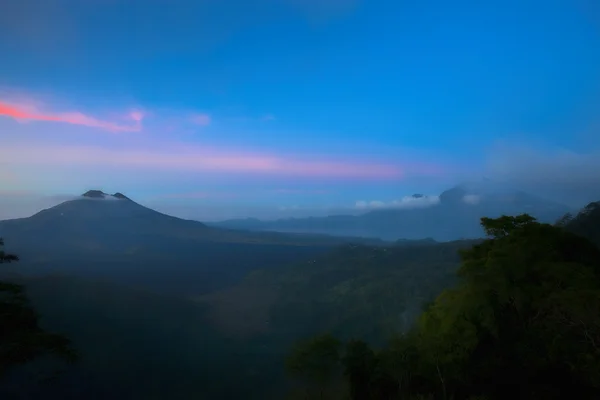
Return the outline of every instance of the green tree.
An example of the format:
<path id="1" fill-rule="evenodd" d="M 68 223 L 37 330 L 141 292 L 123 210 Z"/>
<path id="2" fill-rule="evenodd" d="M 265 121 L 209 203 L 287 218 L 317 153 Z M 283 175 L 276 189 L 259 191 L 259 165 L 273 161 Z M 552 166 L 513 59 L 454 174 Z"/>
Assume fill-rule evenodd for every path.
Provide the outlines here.
<path id="1" fill-rule="evenodd" d="M 599 342 L 600 304 L 600 252 L 592 243 L 559 227 L 539 223 L 527 215 L 494 219 L 482 218 L 482 226 L 492 238 L 462 253 L 463 263 L 458 272 L 462 280 L 457 288 L 445 291 L 421 319 L 418 332 L 421 338 L 421 357 L 428 357 L 439 376 L 442 389 L 441 398 L 463 398 L 467 396 L 483 394 L 492 399 L 515 394 L 516 387 L 519 395 L 529 398 L 562 398 L 577 390 L 597 397 L 600 384 L 598 377 L 600 354 L 595 346 Z"/>
<path id="2" fill-rule="evenodd" d="M 340 354 L 342 343 L 330 334 L 324 334 L 310 339 L 297 342 L 286 360 L 286 369 L 291 376 L 300 380 L 303 385 L 308 391 L 311 398 L 325 398 L 327 388 L 330 387 L 340 371 Z"/>
<path id="3" fill-rule="evenodd" d="M 77 360 L 77 355 L 68 339 L 60 335 L 46 332 L 39 326 L 37 314 L 30 304 L 25 293 L 25 288 L 21 285 L 0 281 L 0 379 L 4 377 L 11 368 L 24 364 L 46 355 L 51 355 L 70 362 Z M 0 263 L 6 263 L 18 261 L 18 257 L 4 252 L 2 239 L 0 239 Z"/>
<path id="4" fill-rule="evenodd" d="M 565 227 L 539 223 L 531 216 L 525 214 L 513 217 L 482 218 L 481 223 L 490 238 L 461 253 L 462 263 L 458 271 L 459 282 L 454 288 L 445 290 L 426 309 L 411 332 L 394 340 L 380 352 L 374 354 L 364 343 L 354 342 L 347 346 L 345 364 L 353 398 L 359 399 L 422 398 L 452 400 L 521 398 L 536 399 L 559 399 L 573 397 L 580 399 L 600 399 L 600 249 L 585 238 L 572 233 Z"/>
<path id="5" fill-rule="evenodd" d="M 568 212 L 558 219 L 555 223 L 556 226 L 563 227 L 568 226 L 574 219 L 574 218 L 573 214 Z"/>
<path id="6" fill-rule="evenodd" d="M 374 352 L 363 340 L 350 340 L 346 345 L 344 355 L 342 361 L 344 368 L 344 373 L 349 383 L 351 399 L 356 400 L 365 400 L 370 398 L 370 394 L 372 390 L 371 385 L 374 375 L 377 360 Z"/>

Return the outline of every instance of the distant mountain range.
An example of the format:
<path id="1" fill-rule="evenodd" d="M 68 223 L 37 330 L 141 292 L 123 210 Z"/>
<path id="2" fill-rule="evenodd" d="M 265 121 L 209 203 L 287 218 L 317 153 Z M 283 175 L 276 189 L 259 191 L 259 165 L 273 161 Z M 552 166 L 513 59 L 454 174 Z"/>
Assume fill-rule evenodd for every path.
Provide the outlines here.
<path id="1" fill-rule="evenodd" d="M 460 262 L 458 251 L 479 241 L 434 242 L 432 232 L 456 228 L 455 236 L 469 231 L 480 238 L 478 219 L 484 215 L 530 213 L 550 222 L 563 215 L 564 207 L 523 193 L 463 185 L 442 193 L 431 207 L 412 209 L 375 210 L 353 218 L 367 218 L 391 229 L 397 225 L 411 234 L 384 247 L 376 240 L 221 229 L 165 215 L 140 205 L 124 195 L 93 191 L 27 218 L 0 221 L 0 236 L 5 239 L 7 252 L 19 254 L 21 262 L 1 266 L 0 277 L 25 284 L 30 297 L 48 329 L 68 335 L 82 352 L 82 361 L 62 374 L 58 386 L 39 386 L 44 392 L 35 398 L 62 399 L 124 399 L 157 397 L 184 398 L 240 398 L 255 399 L 284 398 L 277 390 L 285 383 L 282 370 L 283 355 L 298 338 L 327 330 L 343 338 L 361 338 L 376 343 L 409 326 L 421 311 L 421 305 L 455 283 L 455 271 Z M 568 229 L 600 243 L 600 203 L 592 203 L 574 216 L 563 218 L 561 223 Z M 150 383 L 140 386 L 140 376 Z M 231 379 L 218 379 L 228 373 Z M 350 241 L 363 244 L 339 244 Z"/>
<path id="2" fill-rule="evenodd" d="M 571 210 L 567 206 L 537 197 L 528 193 L 501 186 L 486 180 L 478 182 L 462 184 L 445 191 L 437 198 L 428 198 L 422 195 L 414 195 L 415 200 L 423 200 L 424 206 L 417 207 L 418 201 L 410 208 L 395 207 L 375 209 L 360 215 L 338 215 L 319 217 L 281 219 L 274 221 L 263 221 L 256 219 L 238 219 L 212 223 L 207 223 L 211 226 L 232 229 L 243 229 L 257 231 L 271 231 L 352 236 L 377 237 L 385 240 L 394 241 L 400 239 L 418 239 L 429 238 L 440 241 L 483 237 L 483 232 L 479 222 L 481 217 L 496 217 L 503 214 L 510 215 L 529 213 L 542 222 L 553 222 Z"/>
<path id="3" fill-rule="evenodd" d="M 201 242 L 240 243 L 318 245 L 329 245 L 347 242 L 348 238 L 333 237 L 326 235 L 283 234 L 264 232 L 250 232 L 241 230 L 210 227 L 198 221 L 182 219 L 161 213 L 141 205 L 121 193 L 108 194 L 98 190 L 90 190 L 74 200 L 70 200 L 39 212 L 30 217 L 0 221 L 0 234 L 12 242 L 20 242 L 21 238 L 25 239 L 28 246 L 56 247 L 62 240 L 71 244 L 77 243 L 83 247 L 94 248 L 106 247 L 127 249 L 147 243 L 149 239 L 160 240 L 187 240 Z M 368 242 L 380 242 L 376 239 L 363 239 Z"/>
<path id="4" fill-rule="evenodd" d="M 213 290 L 236 281 L 252 269 L 276 267 L 324 252 L 335 246 L 348 243 L 371 245 L 386 245 L 385 240 L 405 245 L 415 244 L 416 239 L 422 244 L 466 238 L 479 238 L 484 236 L 478 221 L 481 217 L 528 212 L 543 222 L 554 222 L 570 210 L 566 207 L 520 192 L 501 191 L 494 188 L 461 185 L 446 191 L 434 202 L 420 195 L 414 200 L 425 200 L 433 205 L 409 209 L 377 209 L 358 216 L 343 215 L 317 218 L 288 219 L 269 222 L 256 220 L 229 221 L 208 225 L 200 222 L 173 217 L 140 205 L 122 193 L 108 194 L 98 190 L 88 191 L 76 199 L 67 201 L 26 218 L 0 221 L 0 234 L 9 249 L 23 259 L 17 269 L 25 273 L 39 274 L 50 271 L 94 278 L 110 277 L 124 284 L 134 283 L 139 286 L 166 292 L 197 294 Z M 178 271 L 170 275 L 169 270 Z"/>
<path id="5" fill-rule="evenodd" d="M 252 269 L 275 267 L 326 251 L 332 247 L 349 242 L 379 245 L 385 243 L 378 239 L 342 238 L 323 235 L 256 232 L 209 227 L 201 222 L 176 218 L 142 206 L 121 193 L 108 194 L 98 190 L 92 190 L 75 199 L 41 211 L 30 217 L 0 221 L 0 237 L 4 238 L 7 248 L 20 256 L 21 262 L 13 268 L 20 273 L 38 275 L 50 272 L 70 274 L 91 278 L 110 278 L 124 284 L 134 283 L 138 286 L 163 292 L 196 294 L 212 290 L 239 279 Z"/>

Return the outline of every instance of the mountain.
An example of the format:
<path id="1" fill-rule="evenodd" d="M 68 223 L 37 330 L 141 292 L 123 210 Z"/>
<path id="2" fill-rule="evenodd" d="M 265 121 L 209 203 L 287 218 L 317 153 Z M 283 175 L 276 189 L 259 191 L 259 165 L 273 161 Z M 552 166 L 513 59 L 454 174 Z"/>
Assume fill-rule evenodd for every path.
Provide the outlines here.
<path id="1" fill-rule="evenodd" d="M 425 199 L 424 206 L 408 208 L 384 208 L 372 210 L 361 215 L 338 215 L 334 216 L 284 219 L 273 221 L 261 221 L 254 219 L 224 221 L 208 224 L 215 227 L 238 228 L 259 231 L 299 232 L 351 236 L 378 237 L 384 240 L 394 241 L 400 239 L 420 239 L 429 238 L 440 241 L 447 241 L 468 238 L 478 238 L 484 236 L 479 221 L 482 216 L 495 217 L 505 214 L 510 215 L 529 213 L 543 222 L 552 222 L 571 210 L 566 206 L 546 200 L 524 192 L 483 180 L 484 181 L 464 183 L 441 193 L 436 201 L 420 194 L 411 197 L 415 200 Z"/>
<path id="2" fill-rule="evenodd" d="M 251 240 L 251 237 L 241 237 L 233 232 L 212 229 L 199 222 L 184 220 L 163 214 L 143 206 L 118 193 L 114 195 L 105 194 L 100 191 L 93 190 L 85 193 L 80 197 L 41 211 L 31 217 L 4 221 L 0 221 L 0 232 L 16 246 L 22 237 L 26 238 L 30 247 L 33 243 L 37 247 L 52 247 L 61 246 L 65 242 L 72 246 L 77 244 L 83 248 L 96 248 L 127 249 L 153 238 L 186 238 L 207 241 L 236 241 Z"/>
<path id="3" fill-rule="evenodd" d="M 28 398 L 60 399 L 89 398 L 93 399 L 202 398 L 283 398 L 265 395 L 275 386 L 285 384 L 281 367 L 281 359 L 288 346 L 278 346 L 278 338 L 273 336 L 239 337 L 215 323 L 215 316 L 229 301 L 236 310 L 246 304 L 251 307 L 247 315 L 237 313 L 238 323 L 254 323 L 261 310 L 251 308 L 271 293 L 267 290 L 249 298 L 228 293 L 251 272 L 261 269 L 261 273 L 283 269 L 290 264 L 301 267 L 345 243 L 348 239 L 320 236 L 246 232 L 213 228 L 199 222 L 183 220 L 159 213 L 139 204 L 122 194 L 108 194 L 101 191 L 88 191 L 78 198 L 40 212 L 28 218 L 0 221 L 0 236 L 5 239 L 6 249 L 20 257 L 20 263 L 2 265 L 0 279 L 24 284 L 45 328 L 71 338 L 82 355 L 81 363 L 67 370 L 53 387 L 30 388 L 34 391 Z M 371 244 L 366 251 L 382 248 L 380 240 L 363 240 Z M 218 303 L 204 300 L 215 293 L 225 293 Z M 285 341 L 299 337 L 293 332 L 285 332 Z M 20 393 L 26 385 L 20 385 L 15 392 Z M 5 397 L 0 384 L 0 399 Z"/>
<path id="4" fill-rule="evenodd" d="M 53 247 L 62 240 L 90 247 L 114 246 L 128 248 L 151 239 L 183 239 L 203 242 L 320 245 L 330 245 L 348 242 L 348 238 L 332 237 L 325 235 L 300 235 L 250 232 L 231 229 L 218 229 L 193 220 L 186 220 L 164 214 L 140 205 L 121 193 L 107 194 L 99 190 L 90 190 L 78 198 L 41 211 L 31 217 L 0 221 L 0 234 L 17 242 L 22 235 L 32 239 L 40 246 Z M 373 243 L 380 241 L 366 238 L 362 241 Z"/>
<path id="5" fill-rule="evenodd" d="M 329 331 L 342 338 L 360 338 L 379 345 L 394 332 L 405 330 L 421 311 L 422 305 L 456 282 L 455 272 L 460 262 L 459 250 L 471 247 L 479 241 L 459 241 L 440 243 L 424 236 L 421 240 L 400 240 L 385 247 L 365 244 L 321 245 L 215 241 L 158 235 L 136 236 L 131 224 L 150 229 L 134 216 L 153 218 L 167 228 L 182 221 L 159 213 L 115 195 L 97 193 L 62 205 L 16 223 L 8 221 L 0 222 L 0 237 L 5 236 L 8 251 L 19 254 L 21 261 L 13 266 L 4 264 L 0 272 L 0 281 L 13 272 L 32 273 L 45 276 L 18 276 L 14 281 L 25 284 L 45 327 L 73 339 L 83 356 L 81 364 L 69 369 L 53 388 L 44 386 L 27 398 L 62 399 L 89 398 L 93 399 L 202 398 L 283 399 L 278 386 L 285 388 L 283 361 L 291 343 L 306 335 Z M 597 233 L 600 203 L 593 203 L 568 222 L 568 229 Z M 459 204 L 468 191 L 454 190 L 443 195 L 440 204 Z M 26 240 L 42 244 L 54 241 L 53 236 L 36 238 L 43 229 L 55 232 L 57 249 L 27 244 Z M 55 272 L 106 277 L 109 283 L 64 276 Z M 123 252 L 119 241 L 139 242 L 139 248 Z M 91 237 L 98 241 L 98 247 L 81 246 L 82 240 Z M 208 232 L 216 229 L 191 221 L 183 221 Z M 1 230 L 7 222 L 19 236 Z M 67 232 L 76 232 L 81 236 L 68 240 Z M 139 286 L 153 291 L 138 290 L 130 286 Z M 234 232 L 239 235 L 257 235 L 247 232 Z M 14 250 L 18 242 L 24 251 Z"/>
<path id="6" fill-rule="evenodd" d="M 0 235 L 12 252 L 20 255 L 22 261 L 16 269 L 29 274 L 63 273 L 92 278 L 110 279 L 125 284 L 134 284 L 162 292 L 196 294 L 213 290 L 241 278 L 251 269 L 277 266 L 317 254 L 337 245 L 348 242 L 348 238 L 337 238 L 326 236 L 285 234 L 269 232 L 252 232 L 214 228 L 197 221 L 185 220 L 163 214 L 143 206 L 120 193 L 109 194 L 93 189 L 73 200 L 67 201 L 27 218 L 0 221 Z M 368 243 L 381 243 L 381 241 L 364 239 Z M 354 238 L 358 243 L 363 240 Z"/>

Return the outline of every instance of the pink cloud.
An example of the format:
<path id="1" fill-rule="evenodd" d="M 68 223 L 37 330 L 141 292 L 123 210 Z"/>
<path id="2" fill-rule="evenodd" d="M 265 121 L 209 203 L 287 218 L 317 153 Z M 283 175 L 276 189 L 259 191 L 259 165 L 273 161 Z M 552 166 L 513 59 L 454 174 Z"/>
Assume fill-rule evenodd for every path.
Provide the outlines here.
<path id="1" fill-rule="evenodd" d="M 214 173 L 236 173 L 249 175 L 274 176 L 288 176 L 313 178 L 364 179 L 382 179 L 399 180 L 408 175 L 427 175 L 433 172 L 437 172 L 437 168 L 428 168 L 407 163 L 406 165 L 384 164 L 367 161 L 337 161 L 315 160 L 298 157 L 281 156 L 216 148 L 164 145 L 152 149 L 126 148 L 110 149 L 102 147 L 67 145 L 9 145 L 0 147 L 0 159 L 13 166 L 35 167 L 66 166 L 76 168 L 87 166 L 130 168 L 160 171 L 173 171 Z"/>
<path id="2" fill-rule="evenodd" d="M 129 119 L 133 120 L 135 124 L 129 125 L 123 125 L 113 122 L 100 120 L 77 111 L 56 113 L 48 112 L 40 112 L 35 106 L 22 104 L 14 104 L 0 99 L 0 116 L 10 117 L 19 121 L 38 121 L 62 123 L 84 126 L 101 129 L 112 132 L 137 132 L 142 129 L 141 122 L 144 116 L 142 112 L 138 111 L 132 111 L 129 115 Z"/>
<path id="3" fill-rule="evenodd" d="M 207 114 L 203 114 L 201 113 L 199 114 L 195 114 L 189 119 L 195 124 L 201 126 L 207 126 L 211 124 L 212 120 L 211 116 Z"/>
<path id="4" fill-rule="evenodd" d="M 129 118 L 133 120 L 134 121 L 141 122 L 145 116 L 143 112 L 138 110 L 134 110 L 129 113 Z"/>

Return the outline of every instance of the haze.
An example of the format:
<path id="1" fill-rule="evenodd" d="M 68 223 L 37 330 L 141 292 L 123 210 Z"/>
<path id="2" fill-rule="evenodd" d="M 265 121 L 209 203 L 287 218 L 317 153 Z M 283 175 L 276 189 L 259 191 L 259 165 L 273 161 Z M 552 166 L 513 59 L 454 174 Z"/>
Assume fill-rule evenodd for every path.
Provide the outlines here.
<path id="1" fill-rule="evenodd" d="M 435 1 L 283 0 L 235 1 L 60 1 L 4 0 L 0 18 L 0 219 L 23 217 L 90 189 L 124 192 L 141 203 L 176 216 L 210 221 L 241 217 L 273 218 L 359 212 L 374 207 L 394 206 L 416 192 L 434 196 L 460 182 L 488 178 L 577 208 L 600 197 L 600 7 L 588 0 L 455 2 Z"/>
<path id="2" fill-rule="evenodd" d="M 296 399 L 349 400 L 600 399 L 600 19 L 600 0 L 0 0 L 0 399 L 59 400 L 267 400 Z"/>

